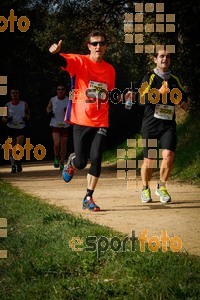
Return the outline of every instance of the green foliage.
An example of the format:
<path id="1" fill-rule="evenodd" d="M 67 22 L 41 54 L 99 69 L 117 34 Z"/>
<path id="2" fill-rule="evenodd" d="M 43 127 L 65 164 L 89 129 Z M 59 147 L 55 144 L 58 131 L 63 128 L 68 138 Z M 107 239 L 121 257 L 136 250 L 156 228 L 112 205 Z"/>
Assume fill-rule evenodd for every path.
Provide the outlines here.
<path id="1" fill-rule="evenodd" d="M 92 0 L 84 0 L 80 1 L 70 0 L 60 0 L 56 1 L 48 0 L 29 0 L 23 1 L 9 0 L 0 6 L 1 15 L 8 17 L 10 9 L 14 9 L 15 13 L 18 17 L 25 15 L 30 19 L 30 29 L 24 33 L 20 32 L 15 23 L 15 32 L 1 32 L 0 62 L 1 74 L 8 76 L 8 89 L 17 84 L 21 91 L 21 98 L 29 103 L 31 110 L 31 138 L 49 147 L 48 120 L 45 112 L 45 108 L 49 100 L 55 93 L 55 89 L 58 82 L 63 81 L 69 90 L 70 86 L 70 79 L 66 72 L 61 71 L 51 63 L 48 50 L 51 44 L 63 39 L 63 52 L 88 53 L 85 40 L 89 32 L 95 28 L 104 29 L 109 39 L 109 46 L 105 59 L 115 66 L 117 76 L 116 81 L 116 87 L 122 91 L 126 88 L 130 88 L 132 81 L 137 88 L 144 74 L 152 67 L 150 57 L 145 54 L 135 54 L 134 44 L 124 44 L 124 12 L 134 13 L 133 2 L 125 0 Z M 176 13 L 176 33 L 145 34 L 145 43 L 164 43 L 176 45 L 176 52 L 172 64 L 173 72 L 177 73 L 182 79 L 191 99 L 191 115 L 193 116 L 199 108 L 200 83 L 199 51 L 200 44 L 199 25 L 199 15 L 200 5 L 198 0 L 188 1 L 175 0 L 170 4 L 166 0 L 162 1 L 152 1 L 153 3 L 164 2 L 165 6 L 165 13 Z M 112 105 L 111 122 L 111 133 L 109 137 L 109 146 L 118 144 L 124 139 L 129 137 L 139 131 L 142 111 L 133 109 L 130 113 L 124 111 L 124 107 L 120 105 Z M 144 22 L 151 22 L 153 17 L 146 13 Z M 6 100 L 4 97 L 2 102 L 3 106 Z M 40 131 L 41 125 L 44 130 Z"/>
<path id="2" fill-rule="evenodd" d="M 173 171 L 174 178 L 185 180 L 195 183 L 200 183 L 200 142 L 199 138 L 200 126 L 199 119 L 198 115 L 192 117 L 188 116 L 185 121 L 178 125 L 178 131 L 177 129 L 178 137 L 178 142 L 176 155 L 175 160 L 175 165 Z"/>

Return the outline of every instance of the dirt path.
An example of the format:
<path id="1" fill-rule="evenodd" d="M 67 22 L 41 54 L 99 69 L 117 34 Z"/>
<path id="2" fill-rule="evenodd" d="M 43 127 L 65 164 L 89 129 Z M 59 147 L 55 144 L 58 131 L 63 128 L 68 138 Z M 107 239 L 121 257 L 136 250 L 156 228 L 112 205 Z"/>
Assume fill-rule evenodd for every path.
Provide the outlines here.
<path id="1" fill-rule="evenodd" d="M 166 230 L 169 237 L 178 236 L 182 239 L 183 249 L 192 254 L 200 255 L 200 227 L 199 223 L 200 217 L 200 188 L 180 182 L 176 183 L 172 182 L 168 182 L 168 189 L 173 198 L 171 203 L 166 205 L 161 204 L 158 197 L 154 196 L 153 189 L 155 182 L 152 182 L 152 187 L 153 203 L 149 204 L 142 204 L 140 199 L 141 183 L 136 184 L 132 182 L 127 189 L 127 181 L 117 179 L 116 168 L 106 167 L 102 168 L 102 174 L 95 192 L 95 200 L 102 210 L 96 213 L 88 212 L 82 210 L 82 200 L 85 193 L 87 169 L 81 171 L 77 171 L 73 180 L 67 184 L 62 180 L 60 171 L 53 168 L 51 163 L 43 162 L 45 163 L 34 163 L 24 164 L 23 173 L 13 174 L 10 173 L 10 166 L 1 166 L 0 173 L 0 178 L 5 179 L 29 194 L 37 196 L 49 203 L 63 207 L 65 211 L 74 213 L 80 215 L 94 222 L 111 227 L 130 236 L 133 229 L 137 237 L 144 229 L 148 229 L 148 237 L 154 236 L 161 237 L 162 228 Z"/>

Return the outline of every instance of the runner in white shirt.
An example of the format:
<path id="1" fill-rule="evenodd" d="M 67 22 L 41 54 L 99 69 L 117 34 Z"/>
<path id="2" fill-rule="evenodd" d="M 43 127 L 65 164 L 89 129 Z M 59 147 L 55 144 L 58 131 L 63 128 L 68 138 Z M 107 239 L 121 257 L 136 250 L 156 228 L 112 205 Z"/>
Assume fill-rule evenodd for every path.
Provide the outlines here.
<path id="1" fill-rule="evenodd" d="M 50 124 L 51 130 L 54 146 L 54 167 L 59 169 L 59 166 L 61 171 L 62 171 L 64 167 L 64 161 L 66 156 L 67 148 L 67 144 L 69 132 L 69 127 L 70 125 L 65 122 L 64 121 L 65 112 L 66 110 L 69 99 L 66 95 L 66 90 L 64 86 L 60 85 L 57 88 L 57 96 L 52 97 L 49 102 L 47 108 L 47 112 L 51 118 Z"/>
<path id="2" fill-rule="evenodd" d="M 7 110 L 7 116 L 2 117 L 2 121 L 7 124 L 7 132 L 8 138 L 12 138 L 12 149 L 15 145 L 19 145 L 22 146 L 24 142 L 26 123 L 30 116 L 28 105 L 26 102 L 20 100 L 19 95 L 19 90 L 17 89 L 12 89 L 11 92 L 11 96 L 12 100 L 6 104 Z M 10 160 L 12 169 L 11 170 L 12 173 L 21 172 L 22 170 L 21 160 L 15 160 L 15 157 L 13 157 L 12 150 L 10 150 Z"/>

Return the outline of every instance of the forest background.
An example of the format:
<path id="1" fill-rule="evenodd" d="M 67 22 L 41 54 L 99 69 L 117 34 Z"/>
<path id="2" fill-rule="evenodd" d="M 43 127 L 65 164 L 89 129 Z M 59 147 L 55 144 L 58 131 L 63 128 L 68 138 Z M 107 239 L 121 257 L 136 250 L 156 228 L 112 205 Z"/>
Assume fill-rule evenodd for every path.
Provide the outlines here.
<path id="1" fill-rule="evenodd" d="M 69 94 L 70 88 L 70 79 L 68 74 L 60 70 L 52 64 L 48 50 L 51 44 L 63 39 L 62 52 L 87 54 L 88 52 L 85 41 L 88 34 L 93 28 L 100 28 L 104 30 L 109 40 L 109 45 L 105 60 L 111 63 L 115 67 L 117 76 L 116 81 L 116 88 L 122 91 L 131 87 L 132 82 L 135 87 L 139 87 L 142 78 L 153 66 L 150 55 L 145 53 L 135 53 L 134 43 L 125 43 L 124 31 L 125 13 L 134 13 L 134 3 L 148 3 L 144 1 L 107 0 L 83 0 L 79 1 L 69 0 L 8 0 L 0 4 L 0 15 L 8 19 L 12 8 L 18 19 L 22 16 L 26 16 L 30 22 L 30 28 L 25 32 L 21 32 L 15 23 L 14 32 L 10 32 L 10 26 L 4 32 L 0 32 L 0 75 L 8 78 L 7 86 L 8 90 L 7 96 L 0 95 L 0 106 L 4 106 L 10 98 L 10 88 L 17 85 L 20 90 L 20 98 L 29 104 L 31 115 L 28 125 L 27 137 L 30 137 L 33 145 L 42 144 L 47 148 L 47 158 L 52 156 L 52 143 L 49 126 L 49 118 L 46 112 L 46 107 L 50 98 L 56 94 L 56 85 L 63 81 Z M 176 49 L 172 62 L 172 70 L 174 74 L 178 74 L 190 98 L 190 110 L 188 116 L 193 122 L 194 128 L 199 128 L 200 94 L 200 76 L 199 59 L 200 47 L 199 22 L 200 2 L 196 0 L 191 1 L 181 0 L 168 1 L 149 1 L 154 4 L 164 2 L 165 9 L 164 14 L 175 14 L 175 33 L 144 33 L 144 44 L 174 44 Z M 140 105 L 136 104 L 130 111 L 125 109 L 123 104 L 111 104 L 110 115 L 110 127 L 107 148 L 115 147 L 122 142 L 140 132 L 143 109 Z M 144 23 L 155 23 L 155 10 L 154 13 L 144 13 Z M 6 137 L 4 124 L 0 123 L 0 144 L 2 144 Z M 69 151 L 73 144 L 70 140 Z"/>

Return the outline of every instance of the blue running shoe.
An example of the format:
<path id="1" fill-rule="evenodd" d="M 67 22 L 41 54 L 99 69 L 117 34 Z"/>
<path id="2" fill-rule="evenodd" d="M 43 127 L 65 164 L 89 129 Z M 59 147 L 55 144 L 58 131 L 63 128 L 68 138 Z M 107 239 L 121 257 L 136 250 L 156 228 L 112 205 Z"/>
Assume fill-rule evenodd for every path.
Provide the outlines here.
<path id="1" fill-rule="evenodd" d="M 100 207 L 97 206 L 94 201 L 92 197 L 88 196 L 84 198 L 83 201 L 83 209 L 88 209 L 88 210 L 96 212 L 96 211 L 100 211 Z"/>
<path id="2" fill-rule="evenodd" d="M 75 170 L 76 170 L 72 164 L 72 160 L 75 156 L 75 153 L 74 153 L 70 154 L 70 155 L 68 159 L 68 161 L 62 172 L 62 176 L 65 182 L 67 182 L 71 181 L 72 177 L 73 178 Z"/>

